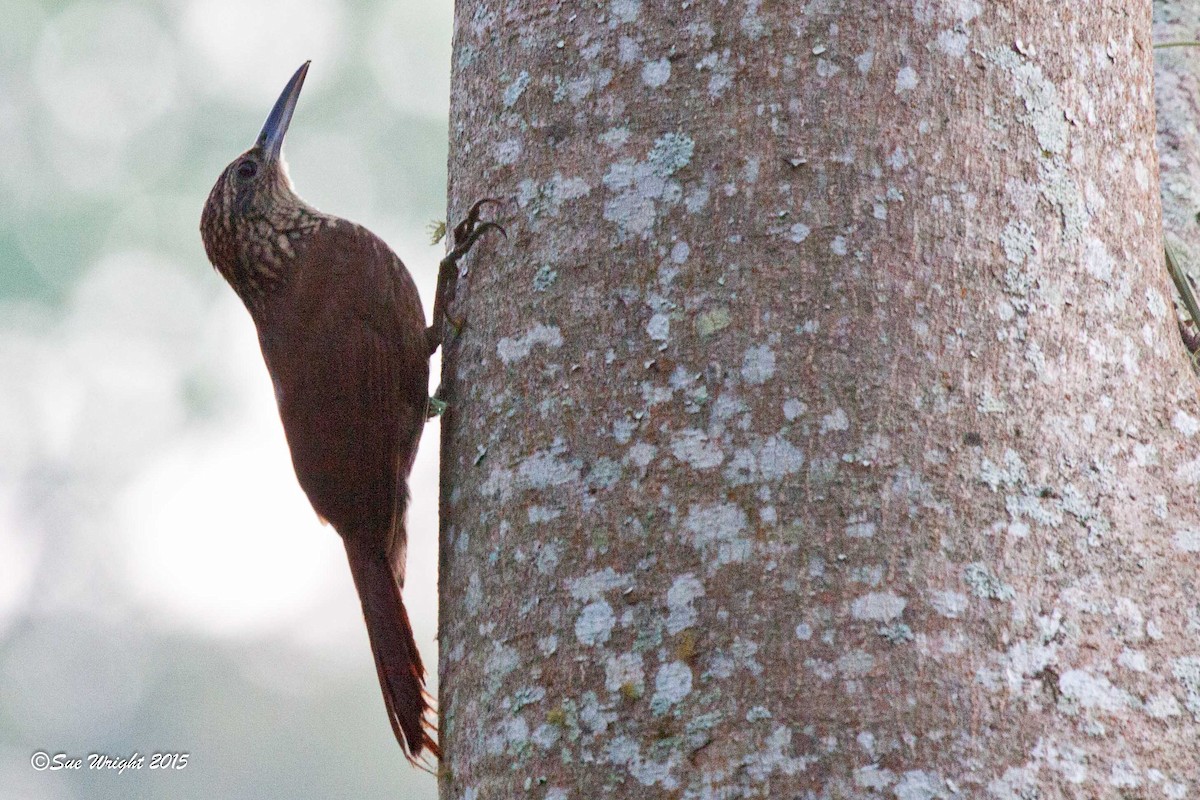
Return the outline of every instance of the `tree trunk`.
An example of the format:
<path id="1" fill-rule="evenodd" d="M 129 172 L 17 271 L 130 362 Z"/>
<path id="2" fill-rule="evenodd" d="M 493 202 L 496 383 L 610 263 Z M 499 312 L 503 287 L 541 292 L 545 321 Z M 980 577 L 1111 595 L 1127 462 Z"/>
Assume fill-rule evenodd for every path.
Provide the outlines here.
<path id="1" fill-rule="evenodd" d="M 1194 261 L 1200 258 L 1200 226 L 1196 223 L 1200 210 L 1200 94 L 1200 48 L 1179 48 L 1160 51 L 1156 58 L 1155 86 L 1164 224 L 1167 234 L 1186 245 Z M 1155 42 L 1195 41 L 1200 35 L 1200 3 L 1195 0 L 1156 1 L 1154 5 Z"/>
<path id="2" fill-rule="evenodd" d="M 451 119 L 451 210 L 487 195 L 516 197 L 507 212 L 508 238 L 476 253 L 455 309 L 467 325 L 445 359 L 452 406 L 443 423 L 441 698 L 445 798 L 846 797 L 1194 797 L 1200 790 L 1200 611 L 1193 596 L 1200 543 L 1197 389 L 1170 314 L 1156 177 L 1149 8 L 1092 2 L 728 2 L 487 3 L 458 2 Z"/>
<path id="3" fill-rule="evenodd" d="M 1185 45 L 1163 49 L 1156 54 L 1155 85 L 1163 223 L 1166 240 L 1175 249 L 1177 262 L 1196 286 L 1200 276 L 1200 131 L 1200 50 Z M 1200 2 L 1196 0 L 1158 0 L 1154 5 L 1154 38 L 1157 43 L 1195 43 L 1200 33 Z M 1192 320 L 1185 301 L 1176 300 L 1186 347 L 1195 353 L 1200 346 L 1200 320 Z M 1194 369 L 1200 374 L 1200 364 L 1193 358 Z"/>

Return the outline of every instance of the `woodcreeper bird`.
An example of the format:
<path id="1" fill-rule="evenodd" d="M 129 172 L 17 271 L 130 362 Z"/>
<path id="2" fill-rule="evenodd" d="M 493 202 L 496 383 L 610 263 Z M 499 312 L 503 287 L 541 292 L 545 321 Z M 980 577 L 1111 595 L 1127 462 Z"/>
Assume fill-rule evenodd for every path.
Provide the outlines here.
<path id="1" fill-rule="evenodd" d="M 320 518 L 340 533 L 362 608 L 390 723 L 407 758 L 416 761 L 424 751 L 438 757 L 422 663 L 401 595 L 406 557 L 407 481 L 427 415 L 429 359 L 441 341 L 458 273 L 457 262 L 488 229 L 504 230 L 494 222 L 480 222 L 480 208 L 491 199 L 478 201 L 454 231 L 451 250 L 440 264 L 432 323 L 428 328 L 412 276 L 388 246 L 368 229 L 310 207 L 294 192 L 280 151 L 308 69 L 308 61 L 291 78 L 270 113 L 254 146 L 231 162 L 216 181 L 202 213 L 201 232 L 208 258 L 243 301 L 253 320 L 274 390 L 297 479 Z"/>

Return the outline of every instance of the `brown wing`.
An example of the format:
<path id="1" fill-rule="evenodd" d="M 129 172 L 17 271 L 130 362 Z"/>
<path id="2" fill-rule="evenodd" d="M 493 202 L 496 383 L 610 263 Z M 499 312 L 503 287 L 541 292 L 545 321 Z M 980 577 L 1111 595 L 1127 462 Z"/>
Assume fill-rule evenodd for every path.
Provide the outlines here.
<path id="1" fill-rule="evenodd" d="M 405 483 L 424 423 L 428 383 L 428 359 L 424 351 L 424 314 L 411 276 L 384 242 L 364 228 L 339 219 L 294 242 L 296 268 L 285 286 L 257 316 L 260 342 L 272 378 L 296 474 L 313 507 L 345 537 L 378 539 L 403 572 L 403 515 L 407 500 Z"/>

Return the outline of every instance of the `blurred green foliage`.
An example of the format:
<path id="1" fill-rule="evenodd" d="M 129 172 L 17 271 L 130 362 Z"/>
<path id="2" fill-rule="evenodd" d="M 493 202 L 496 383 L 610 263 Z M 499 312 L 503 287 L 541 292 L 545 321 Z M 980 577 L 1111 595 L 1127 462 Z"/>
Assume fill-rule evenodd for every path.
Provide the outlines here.
<path id="1" fill-rule="evenodd" d="M 230 633 L 182 622 L 168 609 L 155 609 L 131 583 L 120 555 L 131 546 L 121 494 L 181 442 L 214 437 L 239 411 L 215 323 L 236 302 L 208 264 L 198 235 L 199 211 L 218 172 L 252 142 L 279 88 L 303 59 L 314 62 L 285 150 L 297 189 L 311 204 L 367 224 L 398 249 L 427 295 L 438 256 L 424 245 L 424 221 L 444 213 L 451 3 L 234 0 L 37 2 L 0 0 L 0 332 L 0 795 L 7 798 L 244 797 L 433 798 L 434 781 L 404 764 L 387 724 L 364 646 L 351 676 L 295 639 L 305 631 Z M 176 773 L 36 771 L 29 764 L 35 749 L 55 753 L 187 751 L 189 767 Z"/>

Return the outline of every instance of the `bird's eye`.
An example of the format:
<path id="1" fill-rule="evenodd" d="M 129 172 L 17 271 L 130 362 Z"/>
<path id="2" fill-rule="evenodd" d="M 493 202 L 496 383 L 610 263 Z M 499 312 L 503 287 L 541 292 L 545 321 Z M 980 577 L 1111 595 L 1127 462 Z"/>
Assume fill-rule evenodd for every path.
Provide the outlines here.
<path id="1" fill-rule="evenodd" d="M 237 168 L 237 174 L 239 178 L 246 179 L 252 178 L 257 174 L 258 168 L 257 163 L 251 160 L 245 160 Z"/>

